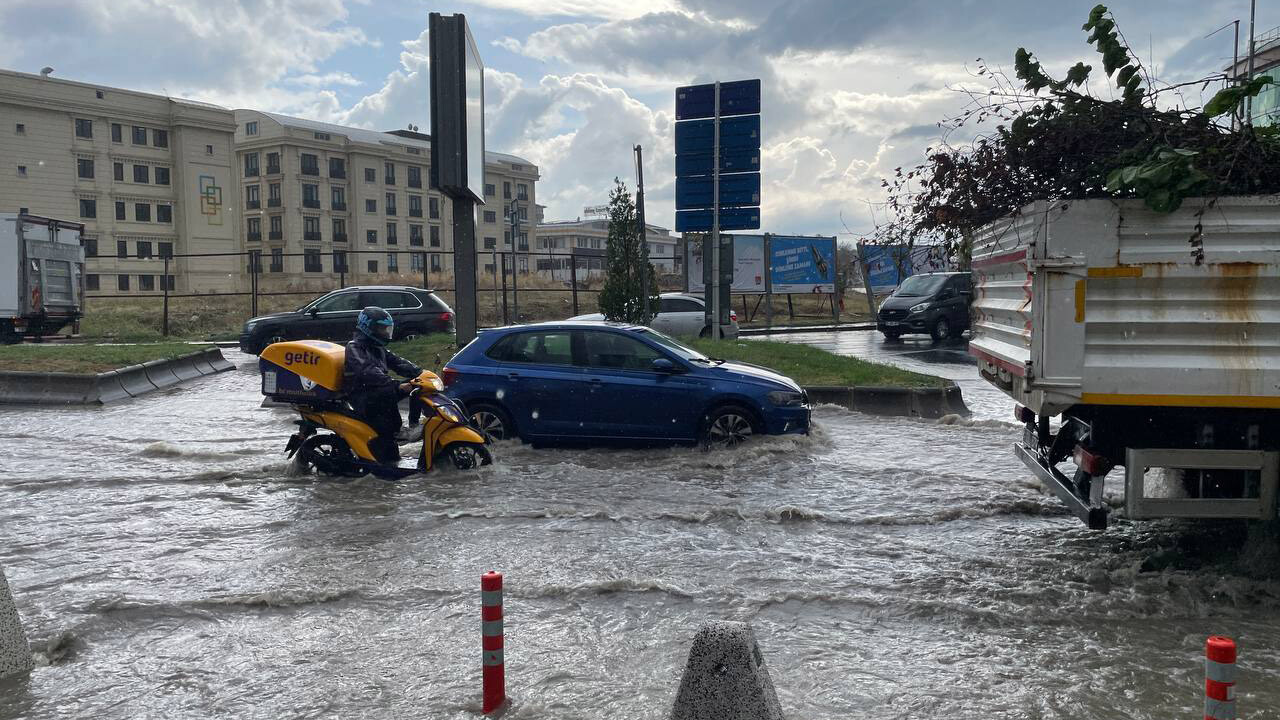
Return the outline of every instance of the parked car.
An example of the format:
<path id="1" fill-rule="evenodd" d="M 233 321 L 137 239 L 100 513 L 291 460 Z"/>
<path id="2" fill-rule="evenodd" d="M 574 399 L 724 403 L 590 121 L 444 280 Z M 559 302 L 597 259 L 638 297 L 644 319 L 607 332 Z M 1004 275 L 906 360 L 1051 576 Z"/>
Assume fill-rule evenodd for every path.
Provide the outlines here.
<path id="1" fill-rule="evenodd" d="M 658 312 L 651 320 L 649 326 L 658 331 L 669 335 L 693 337 L 709 337 L 711 328 L 705 321 L 705 304 L 704 299 L 696 295 L 681 293 L 664 293 L 659 296 Z M 724 327 L 723 333 L 726 338 L 737 338 L 739 333 L 737 313 L 730 309 L 730 323 Z M 606 317 L 601 313 L 573 316 L 569 321 L 604 321 Z"/>
<path id="2" fill-rule="evenodd" d="M 930 334 L 935 342 L 958 336 L 970 327 L 970 304 L 972 300 L 971 274 L 967 272 L 947 272 L 913 275 L 905 279 L 893 294 L 882 303 L 878 312 L 877 328 L 888 339 L 896 339 L 905 334 Z"/>
<path id="3" fill-rule="evenodd" d="M 441 373 L 448 394 L 462 402 L 478 426 L 495 438 L 520 438 L 529 442 L 623 442 L 704 443 L 711 446 L 733 446 L 756 434 L 805 433 L 810 425 L 810 408 L 807 395 L 793 380 L 763 367 L 712 359 L 649 327 L 586 321 L 563 321 L 495 329 L 481 334 L 448 362 Z"/>
<path id="4" fill-rule="evenodd" d="M 240 336 L 240 349 L 246 353 L 257 354 L 268 345 L 275 342 L 298 339 L 318 339 L 339 342 L 349 339 L 354 331 L 357 317 L 361 309 L 368 306 L 378 306 L 388 311 L 395 320 L 395 339 L 406 339 L 433 332 L 452 332 L 454 327 L 454 314 L 450 307 L 430 290 L 403 286 L 362 286 L 334 291 L 313 300 L 295 311 L 278 313 L 252 318 L 245 323 Z"/>

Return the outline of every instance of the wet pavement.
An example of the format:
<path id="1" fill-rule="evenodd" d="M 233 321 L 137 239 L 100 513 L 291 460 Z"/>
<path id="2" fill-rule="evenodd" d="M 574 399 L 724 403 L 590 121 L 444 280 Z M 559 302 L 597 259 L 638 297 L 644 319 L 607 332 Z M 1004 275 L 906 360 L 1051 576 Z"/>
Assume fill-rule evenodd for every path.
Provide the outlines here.
<path id="1" fill-rule="evenodd" d="M 1008 449 L 1018 429 L 993 418 L 953 424 L 868 416 L 821 406 L 813 436 L 759 439 L 738 450 L 539 450 L 503 442 L 496 466 L 473 472 L 442 471 L 394 485 L 371 479 L 342 483 L 289 475 L 281 452 L 293 418 L 287 409 L 262 409 L 252 358 L 227 352 L 242 368 L 126 403 L 96 409 L 0 408 L 0 559 L 42 663 L 26 681 L 0 683 L 0 718 L 475 718 L 480 703 L 479 575 L 492 568 L 506 573 L 507 675 L 513 718 L 666 718 L 693 633 L 709 618 L 751 621 L 788 718 L 1167 718 L 1196 716 L 1202 709 L 1204 636 L 1223 632 L 1241 641 L 1240 712 L 1246 718 L 1276 717 L 1280 702 L 1280 587 L 1276 537 L 1236 524 L 1150 523 L 1091 533 L 1040 491 Z M 905 340 L 894 362 L 925 364 Z"/>

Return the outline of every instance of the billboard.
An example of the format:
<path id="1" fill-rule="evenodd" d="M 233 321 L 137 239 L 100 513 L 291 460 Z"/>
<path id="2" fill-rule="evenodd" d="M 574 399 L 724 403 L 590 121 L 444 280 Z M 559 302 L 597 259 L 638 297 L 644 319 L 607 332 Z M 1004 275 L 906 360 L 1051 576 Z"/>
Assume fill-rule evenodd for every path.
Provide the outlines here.
<path id="1" fill-rule="evenodd" d="M 464 16 L 460 14 L 445 16 L 438 13 L 429 13 L 431 151 L 430 176 L 432 187 L 455 199 L 468 199 L 484 205 L 484 116 L 483 63 Z"/>
<path id="2" fill-rule="evenodd" d="M 836 241 L 835 237 L 800 237 L 771 235 L 770 239 L 769 258 L 771 282 L 771 292 L 775 294 L 800 293 L 835 293 Z"/>
<path id="3" fill-rule="evenodd" d="M 916 273 L 948 270 L 949 265 L 946 259 L 945 249 L 940 246 L 923 245 L 910 248 L 904 245 L 864 245 L 862 250 L 868 266 L 868 273 L 873 290 L 880 291 L 890 290 L 897 287 L 905 277 Z"/>
<path id="4" fill-rule="evenodd" d="M 765 268 L 764 237 L 759 235 L 726 235 L 722 234 L 722 238 L 733 238 L 734 272 L 731 293 L 762 293 L 766 292 L 765 281 Z M 686 265 L 689 292 L 700 293 L 704 292 L 703 271 L 703 248 L 700 236 L 689 236 L 686 245 L 687 260 Z"/>

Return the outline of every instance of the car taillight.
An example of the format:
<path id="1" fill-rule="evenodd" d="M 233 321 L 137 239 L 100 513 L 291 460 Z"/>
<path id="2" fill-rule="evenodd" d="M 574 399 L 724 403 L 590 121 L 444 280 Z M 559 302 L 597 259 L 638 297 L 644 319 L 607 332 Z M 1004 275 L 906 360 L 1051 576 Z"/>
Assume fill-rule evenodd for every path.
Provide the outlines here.
<path id="1" fill-rule="evenodd" d="M 442 371 L 440 375 L 442 381 L 445 386 L 448 387 L 455 383 L 459 379 L 460 373 L 454 368 L 446 366 Z"/>
<path id="2" fill-rule="evenodd" d="M 440 315 L 440 320 L 447 323 L 453 320 L 454 316 L 452 312 L 442 312 Z"/>
<path id="3" fill-rule="evenodd" d="M 736 313 L 736 311 L 731 310 L 730 315 L 731 322 L 736 322 L 738 321 L 738 317 Z"/>

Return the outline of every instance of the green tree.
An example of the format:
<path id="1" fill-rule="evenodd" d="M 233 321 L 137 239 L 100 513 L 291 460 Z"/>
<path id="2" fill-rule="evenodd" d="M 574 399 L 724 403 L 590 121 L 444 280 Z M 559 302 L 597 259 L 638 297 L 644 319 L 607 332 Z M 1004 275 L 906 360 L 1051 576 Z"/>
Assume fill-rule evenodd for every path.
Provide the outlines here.
<path id="1" fill-rule="evenodd" d="M 608 320 L 632 323 L 643 323 L 652 317 L 652 311 L 645 316 L 641 269 L 649 274 L 648 284 L 651 294 L 657 290 L 656 274 L 648 259 L 647 243 L 641 240 L 642 234 L 638 228 L 635 204 L 625 184 L 615 177 L 615 185 L 609 196 L 608 220 L 609 224 L 606 259 L 606 278 L 599 297 L 599 308 Z M 651 310 L 657 306 L 657 295 L 651 295 L 648 306 Z"/>

